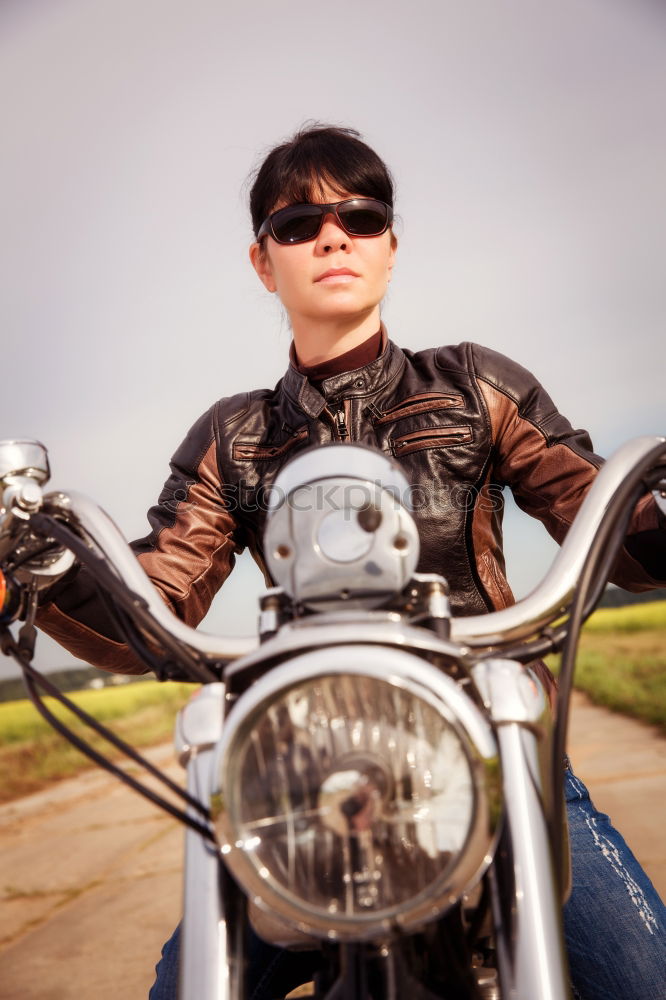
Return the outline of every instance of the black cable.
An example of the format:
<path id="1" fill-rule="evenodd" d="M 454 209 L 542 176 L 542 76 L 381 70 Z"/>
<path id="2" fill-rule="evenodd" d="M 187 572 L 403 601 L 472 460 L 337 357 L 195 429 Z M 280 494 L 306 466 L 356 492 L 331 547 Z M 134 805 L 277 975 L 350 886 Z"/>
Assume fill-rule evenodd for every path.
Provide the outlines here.
<path id="1" fill-rule="evenodd" d="M 197 657 L 153 618 L 144 600 L 130 590 L 112 571 L 104 558 L 96 555 L 82 539 L 67 526 L 52 516 L 44 514 L 34 514 L 31 519 L 31 527 L 45 537 L 52 537 L 71 550 L 81 562 L 90 567 L 96 579 L 130 615 L 133 621 L 155 637 L 158 644 L 164 646 L 189 674 L 192 680 L 202 683 L 216 682 L 219 678 L 213 671 L 199 661 Z"/>
<path id="2" fill-rule="evenodd" d="M 110 730 L 70 699 L 30 664 L 22 660 L 22 668 L 30 677 L 32 681 L 36 683 L 49 695 L 61 703 L 87 726 L 114 746 L 129 758 L 133 760 L 166 786 L 174 793 L 203 815 L 207 820 L 210 816 L 209 811 L 205 806 L 152 764 L 130 745 Z"/>
<path id="3" fill-rule="evenodd" d="M 110 616 L 117 626 L 121 634 L 136 656 L 152 670 L 160 681 L 173 679 L 174 675 L 169 670 L 169 658 L 159 656 L 144 639 L 140 631 L 136 629 L 132 620 L 125 610 L 117 606 L 99 582 L 95 580 L 96 589 L 101 600 Z M 187 682 L 193 682 L 184 670 L 179 678 L 181 680 L 183 674 Z"/>
<path id="4" fill-rule="evenodd" d="M 559 650 L 566 636 L 566 624 L 556 631 L 551 629 L 548 634 L 533 640 L 528 643 L 509 647 L 497 646 L 480 654 L 476 659 L 480 661 L 497 658 L 509 659 L 526 664 Z"/>
<path id="5" fill-rule="evenodd" d="M 213 833 L 209 828 L 169 802 L 110 761 L 65 726 L 47 707 L 42 700 L 33 677 L 27 670 L 23 675 L 30 699 L 38 711 L 53 728 L 91 760 L 132 788 L 141 795 L 176 819 L 190 827 L 207 840 L 214 841 Z M 197 810 L 202 811 L 202 803 L 197 803 Z M 147 762 L 141 762 L 145 766 Z"/>
<path id="6" fill-rule="evenodd" d="M 210 814 L 206 807 L 173 782 L 127 744 L 64 695 L 19 654 L 17 645 L 13 642 L 5 644 L 5 651 L 15 659 L 21 668 L 30 700 L 41 715 L 55 730 L 90 759 L 176 819 L 192 828 L 207 840 L 214 841 L 214 836 L 210 828 L 189 815 L 147 787 L 109 760 L 79 737 L 57 718 L 44 703 L 38 688 L 38 684 L 91 728 L 114 745 L 164 784 L 208 820 Z"/>
<path id="7" fill-rule="evenodd" d="M 26 686 L 31 700 L 44 719 L 69 742 L 95 763 L 122 781 L 152 803 L 179 821 L 192 828 L 207 840 L 214 841 L 214 835 L 210 829 L 148 788 L 129 774 L 118 767 L 71 731 L 44 705 L 32 677 L 25 675 Z"/>
<path id="8" fill-rule="evenodd" d="M 583 623 L 595 609 L 626 536 L 626 530 L 636 504 L 646 491 L 655 488 L 664 478 L 666 468 L 654 465 L 663 460 L 664 446 L 662 442 L 651 450 L 648 454 L 620 485 L 608 505 L 603 519 L 586 557 L 570 606 L 568 620 L 555 628 L 548 627 L 542 630 L 542 635 L 528 643 L 511 647 L 497 647 L 482 654 L 480 660 L 499 656 L 527 664 L 549 653 L 562 649 L 562 654 L 552 746 L 551 771 L 553 798 L 550 827 L 557 877 L 562 876 L 564 792 L 564 759 L 568 726 L 569 704 L 579 636 Z"/>
<path id="9" fill-rule="evenodd" d="M 569 707 L 579 636 L 584 621 L 596 604 L 624 541 L 627 527 L 637 502 L 643 494 L 664 477 L 664 466 L 655 468 L 655 462 L 663 461 L 664 445 L 661 441 L 641 461 L 621 483 L 608 505 L 604 516 L 585 560 L 573 598 L 567 623 L 567 635 L 562 652 L 552 745 L 551 776 L 553 795 L 551 826 L 551 842 L 553 846 L 555 869 L 558 880 L 562 878 L 564 797 L 564 759 L 568 729 Z"/>

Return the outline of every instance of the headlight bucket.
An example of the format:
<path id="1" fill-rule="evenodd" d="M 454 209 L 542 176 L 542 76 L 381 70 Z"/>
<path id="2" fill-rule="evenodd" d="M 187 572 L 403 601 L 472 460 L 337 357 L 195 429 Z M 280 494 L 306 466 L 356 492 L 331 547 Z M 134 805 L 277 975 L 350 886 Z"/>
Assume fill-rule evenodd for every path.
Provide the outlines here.
<path id="1" fill-rule="evenodd" d="M 320 649 L 300 656 L 270 671 L 241 696 L 227 718 L 214 769 L 213 809 L 215 825 L 224 861 L 252 901 L 304 932 L 329 939 L 369 939 L 381 937 L 394 928 L 413 929 L 441 914 L 474 884 L 490 861 L 501 796 L 497 748 L 489 722 L 457 684 L 433 665 L 406 651 L 361 644 Z"/>

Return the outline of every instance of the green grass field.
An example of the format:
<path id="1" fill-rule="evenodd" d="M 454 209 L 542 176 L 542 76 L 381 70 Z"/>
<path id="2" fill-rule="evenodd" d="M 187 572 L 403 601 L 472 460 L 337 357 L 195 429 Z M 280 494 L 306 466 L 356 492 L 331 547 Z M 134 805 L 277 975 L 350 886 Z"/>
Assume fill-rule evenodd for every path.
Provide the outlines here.
<path id="1" fill-rule="evenodd" d="M 0 704 L 0 772 L 4 775 L 0 787 L 0 803 L 39 790 L 57 779 L 73 776 L 86 768 L 95 766 L 51 728 L 27 699 Z M 78 705 L 135 747 L 151 746 L 171 739 L 176 712 L 196 689 L 194 685 L 166 682 L 145 681 L 116 687 L 75 692 L 68 696 Z M 52 698 L 47 698 L 45 703 L 79 735 L 84 734 L 92 745 L 115 758 L 115 753 L 106 742 L 88 730 Z"/>
<path id="2" fill-rule="evenodd" d="M 590 633 L 612 633 L 616 632 L 629 633 L 652 630 L 666 629 L 666 601 L 657 601 L 653 602 L 641 603 L 618 608 L 606 608 L 596 611 L 585 625 L 585 632 Z"/>
<path id="3" fill-rule="evenodd" d="M 666 733 L 666 601 L 597 611 L 585 626 L 581 640 L 574 686 L 584 691 L 598 704 L 657 725 Z M 22 700 L 0 704 L 0 770 L 4 776 L 0 788 L 0 803 L 39 790 L 57 779 L 71 776 L 92 765 L 43 721 L 29 701 Z M 76 692 L 70 698 L 137 748 L 154 745 L 171 738 L 176 713 L 195 689 L 192 685 L 146 681 L 123 686 Z M 61 718 L 69 715 L 50 698 L 47 702 Z M 104 750 L 108 745 L 91 734 L 91 743 Z M 69 720 L 77 732 L 83 731 L 81 725 L 70 716 Z M 548 664 L 556 671 L 558 657 L 551 657 Z"/>
<path id="4" fill-rule="evenodd" d="M 585 625 L 581 637 L 574 683 L 576 688 L 585 692 L 596 703 L 614 710 L 657 725 L 666 733 L 666 600 L 612 609 L 602 609 L 596 612 Z M 559 657 L 549 657 L 547 662 L 556 672 Z"/>

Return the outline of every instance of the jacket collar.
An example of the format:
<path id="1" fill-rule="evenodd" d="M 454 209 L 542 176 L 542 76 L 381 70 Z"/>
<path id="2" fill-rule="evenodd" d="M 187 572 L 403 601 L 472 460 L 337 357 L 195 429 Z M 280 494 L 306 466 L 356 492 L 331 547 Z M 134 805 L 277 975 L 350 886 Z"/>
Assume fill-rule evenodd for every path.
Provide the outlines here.
<path id="1" fill-rule="evenodd" d="M 379 392 L 384 386 L 395 378 L 405 364 L 405 355 L 389 338 L 382 322 L 382 350 L 379 357 L 365 366 L 327 378 L 321 384 L 320 390 L 316 388 L 295 367 L 295 356 L 293 341 L 290 347 L 290 362 L 289 367 L 283 379 L 283 388 L 302 411 L 312 418 L 318 418 L 328 402 L 340 397 L 363 396 L 370 396 Z"/>

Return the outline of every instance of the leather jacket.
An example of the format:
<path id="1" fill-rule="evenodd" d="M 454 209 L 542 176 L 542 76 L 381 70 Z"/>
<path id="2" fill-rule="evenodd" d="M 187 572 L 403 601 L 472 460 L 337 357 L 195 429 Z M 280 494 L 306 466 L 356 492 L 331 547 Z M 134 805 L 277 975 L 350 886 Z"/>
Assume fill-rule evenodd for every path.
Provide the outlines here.
<path id="1" fill-rule="evenodd" d="M 361 442 L 397 459 L 413 489 L 412 501 L 422 543 L 418 572 L 436 572 L 448 578 L 454 614 L 478 614 L 512 604 L 502 549 L 502 489 L 510 486 L 520 508 L 539 519 L 558 542 L 562 541 L 601 464 L 585 431 L 573 429 L 535 378 L 521 366 L 492 350 L 470 343 L 413 352 L 399 348 L 384 335 L 381 355 L 366 366 L 324 379 L 318 390 L 292 364 L 274 389 L 255 390 L 219 400 L 197 421 L 173 456 L 170 475 L 155 506 L 149 511 L 150 534 L 132 544 L 141 564 L 177 616 L 193 627 L 199 624 L 234 564 L 235 556 L 248 546 L 270 585 L 262 550 L 262 536 L 270 488 L 281 467 L 301 450 L 336 441 Z M 51 602 L 40 610 L 37 624 L 77 656 L 112 672 L 142 673 L 147 670 L 127 649 L 105 612 L 84 570 L 54 588 Z M 663 519 L 652 496 L 646 495 L 634 511 L 625 547 L 615 566 L 612 581 L 628 589 L 647 590 L 662 583 L 643 568 L 641 540 L 664 539 Z"/>

